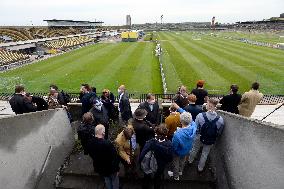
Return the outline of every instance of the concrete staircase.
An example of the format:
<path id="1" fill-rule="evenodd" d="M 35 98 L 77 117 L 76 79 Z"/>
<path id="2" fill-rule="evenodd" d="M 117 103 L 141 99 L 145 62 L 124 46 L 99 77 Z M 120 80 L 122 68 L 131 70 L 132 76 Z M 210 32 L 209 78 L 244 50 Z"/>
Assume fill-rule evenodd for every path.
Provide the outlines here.
<path id="1" fill-rule="evenodd" d="M 85 155 L 81 152 L 76 154 L 71 155 L 69 164 L 66 169 L 64 169 L 62 176 L 62 181 L 58 187 L 55 188 L 59 189 L 101 189 L 105 188 L 103 179 L 97 174 L 93 170 L 92 161 L 90 157 Z M 195 162 L 191 165 L 186 165 L 182 176 L 181 176 L 179 181 L 175 181 L 167 175 L 168 168 L 165 171 L 165 178 L 163 182 L 163 186 L 160 188 L 167 189 L 172 189 L 176 188 L 181 189 L 212 189 L 216 188 L 215 181 L 213 174 L 210 168 L 207 167 L 203 173 L 199 174 L 197 172 L 197 163 Z M 128 178 L 124 177 L 124 171 L 122 166 L 120 173 L 120 184 L 122 189 L 140 189 L 142 185 L 142 174 L 135 178 Z"/>

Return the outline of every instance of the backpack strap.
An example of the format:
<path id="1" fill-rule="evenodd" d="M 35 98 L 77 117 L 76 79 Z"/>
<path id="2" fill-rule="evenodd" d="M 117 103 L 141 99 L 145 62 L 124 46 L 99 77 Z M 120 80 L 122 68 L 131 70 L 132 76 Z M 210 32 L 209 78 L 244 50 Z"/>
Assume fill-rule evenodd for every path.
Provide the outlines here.
<path id="1" fill-rule="evenodd" d="M 216 115 L 218 116 L 211 122 L 214 124 L 219 120 L 220 116 Z"/>
<path id="2" fill-rule="evenodd" d="M 217 116 L 214 120 L 210 121 L 207 116 L 206 113 L 207 112 L 203 112 L 202 114 L 205 121 L 206 122 L 212 122 L 210 123 L 214 124 L 219 120 L 220 116 L 218 114 Z"/>
<path id="3" fill-rule="evenodd" d="M 210 122 L 206 114 L 206 112 L 202 112 L 203 117 L 205 121 L 206 122 Z"/>

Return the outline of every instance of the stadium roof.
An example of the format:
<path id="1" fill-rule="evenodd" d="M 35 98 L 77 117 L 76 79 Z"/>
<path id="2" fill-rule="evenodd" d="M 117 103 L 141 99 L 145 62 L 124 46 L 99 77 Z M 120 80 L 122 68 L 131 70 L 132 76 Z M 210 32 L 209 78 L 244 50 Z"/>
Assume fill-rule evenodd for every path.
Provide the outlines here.
<path id="1" fill-rule="evenodd" d="M 62 20 L 52 19 L 50 20 L 44 20 L 42 21 L 47 21 L 58 22 L 56 21 L 61 22 L 63 21 L 68 22 L 75 22 L 79 23 L 77 22 L 81 23 L 84 22 L 82 23 L 87 23 L 85 22 L 90 23 L 105 23 L 101 21 L 90 22 L 92 21 L 81 21 L 67 20 Z"/>

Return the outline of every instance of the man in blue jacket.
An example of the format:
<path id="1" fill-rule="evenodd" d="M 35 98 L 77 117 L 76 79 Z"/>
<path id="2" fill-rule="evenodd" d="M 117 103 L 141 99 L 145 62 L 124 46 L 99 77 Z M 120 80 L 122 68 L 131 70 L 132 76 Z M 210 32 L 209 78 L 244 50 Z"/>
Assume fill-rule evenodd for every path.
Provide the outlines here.
<path id="1" fill-rule="evenodd" d="M 195 123 L 192 119 L 191 114 L 187 112 L 183 112 L 180 117 L 181 125 L 182 123 L 182 128 L 178 128 L 176 132 L 174 133 L 172 141 L 174 153 L 172 169 L 174 169 L 172 171 L 168 171 L 169 176 L 173 176 L 175 180 L 179 180 L 179 176 L 182 175 L 183 170 L 186 157 L 189 153 L 192 148 L 192 146 L 195 136 L 197 128 Z"/>

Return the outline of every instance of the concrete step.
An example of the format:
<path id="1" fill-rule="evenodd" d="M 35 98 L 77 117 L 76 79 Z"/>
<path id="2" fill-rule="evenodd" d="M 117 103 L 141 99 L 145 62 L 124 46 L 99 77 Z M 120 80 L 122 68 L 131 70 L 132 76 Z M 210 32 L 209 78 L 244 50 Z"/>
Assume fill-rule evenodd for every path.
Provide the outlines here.
<path id="1" fill-rule="evenodd" d="M 102 178 L 98 174 L 94 173 L 92 164 L 92 160 L 89 156 L 85 155 L 81 151 L 81 153 L 71 155 L 69 165 L 65 170 L 64 169 L 62 182 L 58 188 L 63 189 L 79 189 L 98 188 L 102 189 L 104 186 L 104 182 Z M 197 165 L 195 161 L 192 165 L 185 166 L 183 173 L 179 181 L 175 181 L 167 175 L 168 167 L 165 171 L 164 176 L 164 188 L 170 189 L 173 188 L 188 188 L 215 189 L 215 180 L 212 173 L 208 167 L 202 174 L 198 174 L 196 169 Z M 143 174 L 139 173 L 137 177 L 133 178 L 128 178 L 124 176 L 124 171 L 123 166 L 121 166 L 120 177 L 120 182 L 123 189 L 131 188 L 132 189 L 141 188 L 143 180 Z"/>
<path id="2" fill-rule="evenodd" d="M 101 189 L 105 188 L 103 179 L 99 177 L 82 176 L 74 175 L 64 175 L 63 181 L 59 187 L 56 188 L 59 189 Z M 207 183 L 203 182 L 203 183 L 191 181 L 191 182 L 178 181 L 170 180 L 164 180 L 163 182 L 163 186 L 161 186 L 161 188 L 166 189 L 172 189 L 176 188 L 181 189 L 214 189 L 216 188 L 214 183 Z M 143 180 L 134 180 L 122 178 L 120 178 L 120 185 L 121 189 L 141 189 L 142 184 Z"/>

